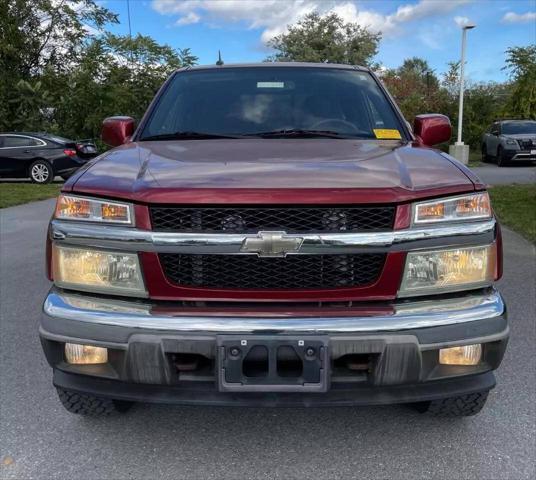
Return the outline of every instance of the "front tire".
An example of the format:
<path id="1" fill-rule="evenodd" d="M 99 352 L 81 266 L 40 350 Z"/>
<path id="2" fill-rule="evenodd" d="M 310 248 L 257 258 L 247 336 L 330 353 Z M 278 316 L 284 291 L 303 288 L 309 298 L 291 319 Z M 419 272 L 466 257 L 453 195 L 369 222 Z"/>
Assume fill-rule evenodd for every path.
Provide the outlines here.
<path id="1" fill-rule="evenodd" d="M 56 389 L 60 400 L 64 408 L 71 413 L 86 416 L 99 417 L 104 416 L 108 416 L 115 413 L 123 413 L 129 410 L 132 406 L 132 402 L 114 400 L 75 392 L 58 388 Z"/>
<path id="2" fill-rule="evenodd" d="M 497 163 L 498 167 L 505 167 L 509 165 L 509 163 L 506 159 L 504 155 L 503 149 L 500 146 L 497 151 Z"/>
<path id="3" fill-rule="evenodd" d="M 476 415 L 481 411 L 487 401 L 488 391 L 475 393 L 426 402 L 415 404 L 416 409 L 421 413 L 439 417 L 463 417 Z"/>
<path id="4" fill-rule="evenodd" d="M 53 181 L 54 177 L 53 167 L 47 161 L 43 160 L 37 160 L 30 165 L 29 172 L 29 176 L 32 182 L 38 184 L 47 184 Z"/>
<path id="5" fill-rule="evenodd" d="M 487 153 L 487 149 L 486 144 L 483 144 L 481 148 L 482 160 L 483 163 L 488 163 L 490 160 L 490 158 L 488 154 Z"/>

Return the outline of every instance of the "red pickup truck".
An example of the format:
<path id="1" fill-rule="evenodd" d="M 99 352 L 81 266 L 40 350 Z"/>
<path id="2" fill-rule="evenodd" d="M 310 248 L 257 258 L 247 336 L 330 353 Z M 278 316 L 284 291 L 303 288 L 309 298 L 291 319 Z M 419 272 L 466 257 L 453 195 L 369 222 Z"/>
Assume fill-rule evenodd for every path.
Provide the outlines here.
<path id="1" fill-rule="evenodd" d="M 69 412 L 90 415 L 124 411 L 134 402 L 276 406 L 307 406 L 409 403 L 423 412 L 451 416 L 475 415 L 483 406 L 506 348 L 508 333 L 505 304 L 493 284 L 502 274 L 501 233 L 484 186 L 470 170 L 432 146 L 450 140 L 451 128 L 447 117 L 435 114 L 417 116 L 412 130 L 379 80 L 366 68 L 334 64 L 267 63 L 183 68 L 166 81 L 138 125 L 129 116 L 105 119 L 101 138 L 114 148 L 89 162 L 65 183 L 50 224 L 47 241 L 48 273 L 54 284 L 45 300 L 39 334 L 61 402 Z"/>

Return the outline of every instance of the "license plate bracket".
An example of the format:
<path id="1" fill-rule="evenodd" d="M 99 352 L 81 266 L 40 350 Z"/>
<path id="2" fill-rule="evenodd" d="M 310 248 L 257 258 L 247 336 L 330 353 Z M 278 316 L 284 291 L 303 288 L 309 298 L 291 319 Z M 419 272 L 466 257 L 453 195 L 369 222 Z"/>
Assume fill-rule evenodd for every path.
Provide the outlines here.
<path id="1" fill-rule="evenodd" d="M 249 392 L 326 392 L 329 387 L 329 371 L 328 338 L 321 336 L 303 336 L 243 335 L 218 335 L 217 340 L 217 378 L 219 391 L 226 392 L 232 391 Z"/>

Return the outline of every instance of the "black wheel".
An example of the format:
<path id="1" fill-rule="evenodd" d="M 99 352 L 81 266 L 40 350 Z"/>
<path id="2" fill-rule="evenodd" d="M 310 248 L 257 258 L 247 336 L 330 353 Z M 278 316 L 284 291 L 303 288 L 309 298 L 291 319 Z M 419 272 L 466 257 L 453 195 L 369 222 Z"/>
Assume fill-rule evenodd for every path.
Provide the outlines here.
<path id="1" fill-rule="evenodd" d="M 497 155 L 496 160 L 497 160 L 497 164 L 499 167 L 503 167 L 508 166 L 509 162 L 505 159 L 504 155 L 503 150 L 500 146 L 497 151 Z"/>
<path id="2" fill-rule="evenodd" d="M 124 413 L 132 406 L 132 402 L 114 400 L 100 397 L 93 396 L 57 388 L 57 392 L 60 400 L 65 409 L 71 413 L 87 416 L 91 416 L 95 417 L 102 416 L 107 416 L 117 412 Z"/>
<path id="3" fill-rule="evenodd" d="M 472 416 L 477 414 L 481 411 L 485 404 L 488 396 L 488 391 L 475 393 L 426 402 L 422 402 L 414 405 L 419 412 L 440 417 L 459 417 Z"/>
<path id="4" fill-rule="evenodd" d="M 490 161 L 490 158 L 488 154 L 487 153 L 487 149 L 486 144 L 483 144 L 481 148 L 482 160 L 482 162 L 487 163 Z"/>
<path id="5" fill-rule="evenodd" d="M 33 183 L 42 184 L 46 184 L 51 182 L 54 178 L 54 173 L 51 165 L 47 161 L 43 160 L 37 160 L 32 163 L 29 168 L 29 177 Z"/>

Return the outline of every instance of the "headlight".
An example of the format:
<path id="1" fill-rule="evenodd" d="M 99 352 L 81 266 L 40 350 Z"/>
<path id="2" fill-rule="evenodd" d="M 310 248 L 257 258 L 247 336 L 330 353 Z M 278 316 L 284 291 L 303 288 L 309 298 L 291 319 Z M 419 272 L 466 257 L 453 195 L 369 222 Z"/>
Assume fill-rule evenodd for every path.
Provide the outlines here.
<path id="1" fill-rule="evenodd" d="M 55 284 L 61 287 L 100 293 L 147 297 L 137 254 L 121 253 L 70 247 L 66 247 L 59 245 L 53 245 L 53 276 Z"/>
<path id="2" fill-rule="evenodd" d="M 75 196 L 62 194 L 58 198 L 55 213 L 55 218 L 62 219 L 118 224 L 133 224 L 133 210 L 131 204 Z"/>
<path id="3" fill-rule="evenodd" d="M 508 145 L 513 145 L 517 146 L 518 144 L 516 140 L 512 139 L 507 139 L 505 143 Z"/>
<path id="4" fill-rule="evenodd" d="M 492 283 L 495 277 L 496 263 L 496 245 L 486 246 L 429 251 L 411 252 L 407 253 L 404 275 L 398 297 L 403 297 L 435 293 L 439 293 L 486 286 Z"/>
<path id="5" fill-rule="evenodd" d="M 418 224 L 459 221 L 490 218 L 492 214 L 489 196 L 487 192 L 467 195 L 414 204 L 413 223 Z"/>

